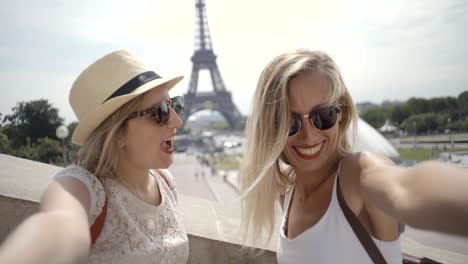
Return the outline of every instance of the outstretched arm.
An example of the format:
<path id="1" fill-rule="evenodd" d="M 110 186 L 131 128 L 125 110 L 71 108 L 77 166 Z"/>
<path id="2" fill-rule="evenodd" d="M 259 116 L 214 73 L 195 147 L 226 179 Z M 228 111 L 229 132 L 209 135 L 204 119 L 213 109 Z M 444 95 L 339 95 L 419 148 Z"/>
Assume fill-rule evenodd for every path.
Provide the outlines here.
<path id="1" fill-rule="evenodd" d="M 424 162 L 409 168 L 395 166 L 392 162 L 382 155 L 370 153 L 362 153 L 358 159 L 361 166 L 361 187 L 366 201 L 370 201 L 390 215 L 409 225 L 419 228 L 468 236 L 468 170 L 445 163 L 433 161 Z"/>
<path id="2" fill-rule="evenodd" d="M 23 223 L 19 225 L 0 247 L 0 263 L 85 263 L 89 254 L 90 240 L 88 218 L 87 213 L 89 206 L 89 194 L 84 184 L 75 179 L 67 178 L 69 179 L 62 178 L 52 182 L 43 196 L 39 212 L 26 219 Z"/>

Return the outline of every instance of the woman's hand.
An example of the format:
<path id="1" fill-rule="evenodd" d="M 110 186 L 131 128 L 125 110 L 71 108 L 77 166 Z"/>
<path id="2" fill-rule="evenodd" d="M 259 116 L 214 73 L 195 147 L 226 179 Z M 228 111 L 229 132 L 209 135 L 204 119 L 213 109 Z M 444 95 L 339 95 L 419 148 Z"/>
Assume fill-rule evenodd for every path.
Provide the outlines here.
<path id="1" fill-rule="evenodd" d="M 39 212 L 29 217 L 14 230 L 6 239 L 0 247 L 0 263 L 85 263 L 88 257 L 90 245 L 90 237 L 88 219 L 89 203 L 90 199 L 89 194 L 84 184 L 77 180 L 71 177 L 63 177 L 50 183 L 42 198 L 40 206 Z"/>

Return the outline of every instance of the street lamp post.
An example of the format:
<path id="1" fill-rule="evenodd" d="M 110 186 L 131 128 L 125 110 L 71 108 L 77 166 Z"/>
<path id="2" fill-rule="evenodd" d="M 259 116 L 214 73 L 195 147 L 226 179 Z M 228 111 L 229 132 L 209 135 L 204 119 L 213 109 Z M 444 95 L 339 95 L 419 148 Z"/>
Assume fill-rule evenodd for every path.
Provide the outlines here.
<path id="1" fill-rule="evenodd" d="M 60 140 L 61 138 L 62 147 L 63 163 L 64 167 L 66 166 L 67 162 L 66 148 L 65 139 L 68 135 L 69 133 L 67 127 L 63 125 L 60 125 L 56 130 L 56 135 Z"/>
<path id="2" fill-rule="evenodd" d="M 414 134 L 413 137 L 413 148 L 417 147 L 416 146 L 416 122 L 414 121 L 412 122 Z"/>

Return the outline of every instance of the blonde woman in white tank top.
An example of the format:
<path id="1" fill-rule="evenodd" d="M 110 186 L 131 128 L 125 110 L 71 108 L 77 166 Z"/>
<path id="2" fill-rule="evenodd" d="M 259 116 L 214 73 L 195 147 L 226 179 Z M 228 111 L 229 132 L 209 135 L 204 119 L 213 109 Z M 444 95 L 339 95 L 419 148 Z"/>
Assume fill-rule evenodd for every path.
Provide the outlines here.
<path id="1" fill-rule="evenodd" d="M 326 53 L 297 50 L 277 56 L 266 66 L 261 75 L 254 96 L 252 109 L 246 128 L 247 144 L 240 175 L 240 187 L 243 194 L 242 207 L 242 224 L 246 235 L 255 240 L 261 238 L 265 231 L 271 238 L 275 221 L 275 207 L 280 203 L 284 214 L 281 227 L 277 253 L 279 263 L 372 263 L 371 259 L 362 246 L 348 223 L 337 200 L 337 190 L 341 192 L 346 204 L 370 236 L 387 263 L 402 263 L 399 223 L 406 223 L 417 227 L 450 232 L 461 233 L 465 230 L 462 222 L 452 218 L 467 219 L 468 197 L 460 188 L 452 185 L 457 183 L 467 183 L 468 178 L 435 176 L 429 179 L 434 188 L 439 181 L 450 183 L 441 186 L 437 192 L 427 191 L 426 168 L 415 172 L 395 167 L 387 158 L 369 153 L 352 153 L 350 140 L 346 135 L 350 126 L 356 124 L 357 112 L 337 66 Z M 455 205 L 443 212 L 451 215 L 440 215 L 441 209 L 436 206 L 438 202 Z M 445 165 L 435 164 L 435 171 L 442 172 Z"/>

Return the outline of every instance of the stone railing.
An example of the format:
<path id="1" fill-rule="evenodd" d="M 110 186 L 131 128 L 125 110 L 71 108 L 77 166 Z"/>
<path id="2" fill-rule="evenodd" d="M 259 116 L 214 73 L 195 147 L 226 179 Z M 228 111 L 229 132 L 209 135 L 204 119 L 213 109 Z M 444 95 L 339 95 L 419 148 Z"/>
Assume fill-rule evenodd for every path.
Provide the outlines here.
<path id="1" fill-rule="evenodd" d="M 276 255 L 274 251 L 275 240 L 264 246 L 254 247 L 242 245 L 238 230 L 239 223 L 237 210 L 230 209 L 223 205 L 203 199 L 179 194 L 179 203 L 189 238 L 190 248 L 189 263 L 276 263 Z M 0 228 L 0 243 L 25 218 L 37 211 L 40 197 L 51 177 L 62 168 L 54 166 L 0 154 L 0 209 L 1 213 Z"/>
<path id="2" fill-rule="evenodd" d="M 179 205 L 183 216 L 186 229 L 189 235 L 190 249 L 189 263 L 276 263 L 276 255 L 275 250 L 276 240 L 274 239 L 264 245 L 245 245 L 240 238 L 239 225 L 239 204 L 222 204 L 195 197 L 179 194 Z M 50 178 L 62 168 L 41 163 L 0 154 L 0 243 L 23 219 L 37 211 L 40 197 Z M 423 256 L 446 263 L 468 263 L 468 239 L 407 228 L 401 239 L 403 252 L 419 257 Z"/>

